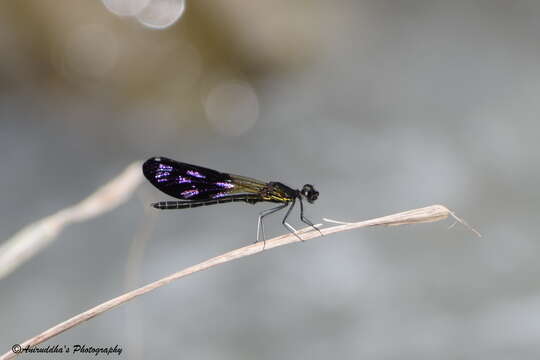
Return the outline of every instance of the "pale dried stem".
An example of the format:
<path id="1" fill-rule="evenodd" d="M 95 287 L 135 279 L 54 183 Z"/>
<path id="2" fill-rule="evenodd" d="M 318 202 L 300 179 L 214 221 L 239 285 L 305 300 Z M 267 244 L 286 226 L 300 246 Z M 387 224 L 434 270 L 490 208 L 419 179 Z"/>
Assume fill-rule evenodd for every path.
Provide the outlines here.
<path id="1" fill-rule="evenodd" d="M 208 268 L 260 252 L 299 241 L 297 237 L 292 234 L 287 234 L 268 240 L 264 244 L 261 242 L 249 245 L 215 257 L 195 265 L 112 299 L 77 315 L 59 324 L 20 344 L 23 348 L 27 346 L 35 346 L 79 324 L 118 306 L 136 297 L 156 289 L 176 280 Z M 422 223 L 438 221 L 446 218 L 450 215 L 463 223 L 461 219 L 457 218 L 452 212 L 442 205 L 434 205 L 423 208 L 408 211 L 360 222 L 344 224 L 320 230 L 322 234 L 327 235 L 335 233 L 364 227 L 384 225 L 392 226 L 397 225 Z M 304 228 L 297 233 L 305 240 L 321 237 L 321 233 L 310 228 Z M 10 351 L 0 357 L 0 360 L 13 358 L 17 355 Z"/>
<path id="2" fill-rule="evenodd" d="M 26 261 L 35 255 L 41 250 L 55 240 L 64 227 L 72 223 L 81 222 L 110 211 L 128 200 L 142 180 L 141 166 L 140 162 L 135 162 L 129 166 L 118 176 L 76 205 L 61 210 L 56 213 L 24 227 L 9 239 L 0 245 L 0 279 L 9 274 Z"/>

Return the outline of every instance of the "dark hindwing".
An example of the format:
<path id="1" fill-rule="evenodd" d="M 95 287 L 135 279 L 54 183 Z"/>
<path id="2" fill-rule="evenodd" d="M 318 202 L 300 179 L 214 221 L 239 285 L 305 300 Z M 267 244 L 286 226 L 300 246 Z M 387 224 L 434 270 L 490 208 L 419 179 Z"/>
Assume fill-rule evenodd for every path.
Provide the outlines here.
<path id="1" fill-rule="evenodd" d="M 231 196 L 240 192 L 228 174 L 219 172 L 214 170 L 194 165 L 179 162 L 163 157 L 155 157 L 147 160 L 143 165 L 143 174 L 154 186 L 166 194 L 181 200 L 190 201 L 196 201 L 218 199 Z"/>

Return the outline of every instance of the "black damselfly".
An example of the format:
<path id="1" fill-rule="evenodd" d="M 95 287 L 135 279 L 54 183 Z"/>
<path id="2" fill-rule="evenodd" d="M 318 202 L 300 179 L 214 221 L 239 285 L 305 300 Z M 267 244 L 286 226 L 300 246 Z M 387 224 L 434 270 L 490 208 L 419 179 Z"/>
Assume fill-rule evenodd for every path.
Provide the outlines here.
<path id="1" fill-rule="evenodd" d="M 300 206 L 300 217 L 301 221 L 319 231 L 315 225 L 304 216 L 303 199 L 311 203 L 318 199 L 319 192 L 314 189 L 313 185 L 307 184 L 303 186 L 302 190 L 295 190 L 279 182 L 265 182 L 242 176 L 219 172 L 214 170 L 194 165 L 179 162 L 163 157 L 154 157 L 147 160 L 143 165 L 143 172 L 145 176 L 153 185 L 166 194 L 178 199 L 177 201 L 163 201 L 152 204 L 155 209 L 184 209 L 231 202 L 245 202 L 251 204 L 262 202 L 280 203 L 279 206 L 260 212 L 258 220 L 257 241 L 264 238 L 263 218 L 289 206 L 282 221 L 286 229 L 297 236 L 296 230 L 286 221 L 298 199 Z"/>

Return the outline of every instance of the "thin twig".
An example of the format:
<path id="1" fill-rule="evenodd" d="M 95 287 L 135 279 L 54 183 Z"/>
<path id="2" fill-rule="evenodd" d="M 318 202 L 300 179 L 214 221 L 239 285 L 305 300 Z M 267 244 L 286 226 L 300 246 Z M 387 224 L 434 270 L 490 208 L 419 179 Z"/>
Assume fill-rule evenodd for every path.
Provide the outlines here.
<path id="1" fill-rule="evenodd" d="M 26 261 L 52 242 L 66 226 L 72 223 L 81 222 L 102 214 L 115 208 L 129 199 L 135 188 L 142 182 L 141 166 L 140 162 L 135 162 L 126 168 L 122 173 L 88 197 L 75 205 L 64 209 L 24 227 L 9 239 L 0 245 L 0 279 L 9 274 Z"/>
<path id="2" fill-rule="evenodd" d="M 128 250 L 125 271 L 124 289 L 127 291 L 137 287 L 147 244 L 151 239 L 156 225 L 159 211 L 147 205 L 153 200 L 150 194 L 151 189 L 145 187 L 146 191 L 140 187 L 136 193 L 141 205 L 144 209 L 138 229 L 135 233 Z M 130 349 L 130 358 L 133 360 L 138 360 L 143 358 L 145 341 L 141 341 L 143 334 L 143 328 L 141 320 L 141 304 L 134 306 L 128 307 L 128 313 L 126 326 L 129 330 L 127 333 L 128 348 Z"/>
<path id="3" fill-rule="evenodd" d="M 171 282 L 192 274 L 218 265 L 261 252 L 263 248 L 267 250 L 299 241 L 295 235 L 287 234 L 268 240 L 264 244 L 261 242 L 253 244 L 228 252 L 195 265 L 112 299 L 77 315 L 59 324 L 20 344 L 22 348 L 35 346 L 67 330 L 139 296 L 163 286 Z M 382 225 L 400 225 L 439 221 L 446 218 L 450 215 L 455 217 L 452 212 L 442 205 L 435 205 L 427 207 L 408 211 L 365 221 L 347 224 L 321 229 L 322 234 L 326 235 L 359 228 Z M 320 237 L 321 233 L 306 227 L 298 232 L 303 240 L 307 240 Z M 10 351 L 0 357 L 1 360 L 14 358 L 17 354 Z"/>

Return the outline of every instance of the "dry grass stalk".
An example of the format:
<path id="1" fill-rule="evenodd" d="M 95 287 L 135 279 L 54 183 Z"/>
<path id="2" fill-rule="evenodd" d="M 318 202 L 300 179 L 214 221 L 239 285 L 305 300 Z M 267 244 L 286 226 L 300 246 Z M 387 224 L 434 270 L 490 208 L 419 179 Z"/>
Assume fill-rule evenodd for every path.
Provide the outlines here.
<path id="1" fill-rule="evenodd" d="M 41 250 L 55 240 L 64 227 L 72 223 L 81 222 L 110 211 L 128 200 L 142 180 L 141 166 L 140 162 L 135 162 L 126 168 L 121 174 L 76 205 L 64 209 L 24 227 L 9 239 L 0 245 L 0 279 L 11 273 L 20 265 L 35 255 Z"/>
<path id="2" fill-rule="evenodd" d="M 28 346 L 33 347 L 63 332 L 124 303 L 134 298 L 161 287 L 171 282 L 200 271 L 231 261 L 267 250 L 299 241 L 297 237 L 291 234 L 287 234 L 266 241 L 265 243 L 255 243 L 220 255 L 195 265 L 112 299 L 77 315 L 59 324 L 20 344 L 24 348 Z M 335 233 L 364 227 L 385 225 L 390 226 L 421 223 L 438 221 L 451 216 L 479 235 L 476 231 L 471 228 L 462 220 L 441 204 L 426 207 L 403 212 L 370 220 L 352 223 L 346 223 L 321 230 L 322 234 L 327 235 Z M 322 236 L 319 232 L 308 227 L 297 232 L 304 241 Z M 0 360 L 13 358 L 18 355 L 10 351 L 0 357 Z"/>

